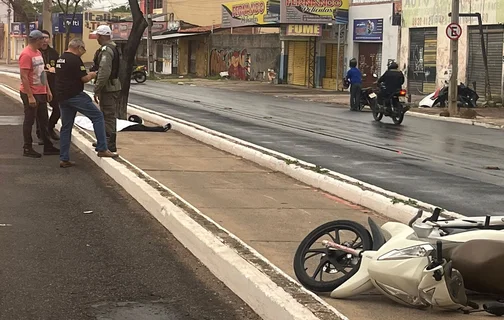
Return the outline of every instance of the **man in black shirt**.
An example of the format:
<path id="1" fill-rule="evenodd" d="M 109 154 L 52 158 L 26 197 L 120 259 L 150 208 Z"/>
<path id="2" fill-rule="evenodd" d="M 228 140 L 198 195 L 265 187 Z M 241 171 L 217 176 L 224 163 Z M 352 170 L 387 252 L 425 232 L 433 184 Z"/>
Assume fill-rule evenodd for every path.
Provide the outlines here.
<path id="1" fill-rule="evenodd" d="M 87 73 L 86 69 L 80 57 L 86 52 L 84 42 L 80 39 L 74 39 L 69 42 L 68 50 L 61 55 L 56 64 L 56 95 L 60 103 L 62 125 L 60 135 L 60 167 L 65 168 L 72 166 L 74 162 L 70 162 L 69 152 L 70 148 L 71 134 L 76 113 L 79 112 L 87 117 L 92 121 L 97 143 L 96 149 L 98 157 L 117 157 L 118 155 L 109 151 L 107 145 L 103 113 L 99 110 L 88 95 L 84 91 L 84 84 L 90 81 L 96 77 L 96 72 Z"/>

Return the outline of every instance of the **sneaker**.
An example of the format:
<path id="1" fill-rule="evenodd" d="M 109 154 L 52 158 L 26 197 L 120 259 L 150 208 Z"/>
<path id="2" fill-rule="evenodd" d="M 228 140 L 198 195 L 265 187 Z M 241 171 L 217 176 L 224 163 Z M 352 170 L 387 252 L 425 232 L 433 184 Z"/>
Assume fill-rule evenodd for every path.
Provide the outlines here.
<path id="1" fill-rule="evenodd" d="M 57 141 L 61 139 L 59 137 L 58 135 L 55 131 L 54 129 L 49 129 L 48 132 L 50 138 Z"/>
<path id="2" fill-rule="evenodd" d="M 55 146 L 50 146 L 52 147 L 44 148 L 44 150 L 43 154 L 46 155 L 58 155 L 60 154 L 60 150 L 59 149 L 54 147 Z"/>
<path id="3" fill-rule="evenodd" d="M 99 156 L 97 157 L 114 158 L 115 158 L 119 156 L 117 153 L 114 153 L 109 150 L 105 150 L 107 151 L 98 151 L 97 155 Z"/>
<path id="4" fill-rule="evenodd" d="M 73 167 L 75 164 L 75 162 L 71 161 L 60 161 L 60 168 L 66 168 Z"/>
<path id="5" fill-rule="evenodd" d="M 166 132 L 171 129 L 171 124 L 169 123 L 163 126 L 164 132 Z"/>
<path id="6" fill-rule="evenodd" d="M 42 156 L 42 155 L 31 148 L 25 148 L 23 154 L 23 156 L 27 157 L 36 158 L 41 158 Z"/>

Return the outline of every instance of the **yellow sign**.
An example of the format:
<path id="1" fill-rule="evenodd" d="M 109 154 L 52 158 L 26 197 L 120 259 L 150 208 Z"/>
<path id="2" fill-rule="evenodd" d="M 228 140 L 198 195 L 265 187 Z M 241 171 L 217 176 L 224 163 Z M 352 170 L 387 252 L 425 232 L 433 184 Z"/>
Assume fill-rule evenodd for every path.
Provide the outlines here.
<path id="1" fill-rule="evenodd" d="M 252 25 L 262 25 L 275 23 L 279 23 L 279 3 L 274 3 L 274 1 L 268 0 L 241 0 L 237 1 L 222 4 L 222 27 L 234 27 Z"/>
<path id="2" fill-rule="evenodd" d="M 280 0 L 280 9 L 281 21 L 282 23 L 317 24 L 321 24 L 335 23 L 344 24 L 348 23 L 349 11 L 349 0 Z"/>
<path id="3" fill-rule="evenodd" d="M 289 24 L 291 25 L 287 25 L 286 34 L 286 35 L 291 36 L 321 36 L 322 34 L 322 29 L 321 25 L 295 25 Z"/>

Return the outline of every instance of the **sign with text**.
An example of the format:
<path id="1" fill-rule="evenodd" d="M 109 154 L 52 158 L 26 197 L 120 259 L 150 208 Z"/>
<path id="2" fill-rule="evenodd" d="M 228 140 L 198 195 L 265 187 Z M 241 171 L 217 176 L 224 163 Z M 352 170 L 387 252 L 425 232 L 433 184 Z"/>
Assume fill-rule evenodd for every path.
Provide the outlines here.
<path id="1" fill-rule="evenodd" d="M 66 28 L 65 24 L 70 25 L 70 33 L 77 34 L 82 34 L 83 30 L 83 14 L 77 12 L 73 20 L 73 14 L 69 14 L 65 16 L 65 15 L 61 13 L 56 13 L 58 14 L 53 14 L 52 20 L 53 24 L 53 34 L 62 33 L 66 33 Z"/>
<path id="2" fill-rule="evenodd" d="M 383 19 L 354 19 L 353 40 L 356 41 L 383 41 Z"/>
<path id="3" fill-rule="evenodd" d="M 322 26 L 320 25 L 315 25 L 311 24 L 313 25 L 287 25 L 286 31 L 286 35 L 289 36 L 317 36 L 317 37 L 322 35 Z"/>
<path id="4" fill-rule="evenodd" d="M 281 23 L 304 24 L 327 24 L 331 23 L 342 24 L 347 24 L 349 19 L 349 0 L 280 0 L 280 9 Z"/>
<path id="5" fill-rule="evenodd" d="M 237 1 L 222 4 L 222 28 L 260 25 L 275 24 L 279 23 L 280 17 L 280 3 L 276 0 L 241 0 Z"/>
<path id="6" fill-rule="evenodd" d="M 121 40 L 127 41 L 131 32 L 133 23 L 131 22 L 121 22 L 119 23 L 114 23 L 111 25 L 112 33 L 112 38 L 114 41 Z M 169 22 L 162 22 L 152 21 L 152 33 L 154 34 L 162 32 L 167 30 Z M 148 30 L 146 28 L 143 34 L 143 37 L 147 37 Z"/>

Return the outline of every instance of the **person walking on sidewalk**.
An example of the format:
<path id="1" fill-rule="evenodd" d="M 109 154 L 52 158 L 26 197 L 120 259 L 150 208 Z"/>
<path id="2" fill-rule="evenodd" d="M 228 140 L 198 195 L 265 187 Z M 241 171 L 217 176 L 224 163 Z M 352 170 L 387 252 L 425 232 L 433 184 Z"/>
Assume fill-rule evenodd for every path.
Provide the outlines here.
<path id="1" fill-rule="evenodd" d="M 60 101 L 61 117 L 62 125 L 60 135 L 60 167 L 65 168 L 73 166 L 74 163 L 70 161 L 69 150 L 70 152 L 71 135 L 76 113 L 79 112 L 87 117 L 92 121 L 97 143 L 96 149 L 98 157 L 117 157 L 117 153 L 112 153 L 107 147 L 104 119 L 103 113 L 99 110 L 88 95 L 84 91 L 84 84 L 90 81 L 96 77 L 96 72 L 87 72 L 81 57 L 86 52 L 84 42 L 80 39 L 72 39 L 69 44 L 68 48 L 57 61 L 56 66 L 56 95 Z"/>
<path id="2" fill-rule="evenodd" d="M 98 68 L 97 78 L 95 82 L 94 95 L 95 102 L 99 103 L 100 108 L 104 114 L 108 148 L 113 152 L 117 151 L 116 143 L 117 135 L 116 122 L 120 98 L 121 84 L 119 80 L 119 69 L 120 59 L 119 52 L 116 45 L 111 39 L 112 32 L 109 26 L 105 25 L 100 25 L 92 34 L 97 35 L 97 40 L 101 47 L 94 63 Z"/>
<path id="3" fill-rule="evenodd" d="M 24 135 L 24 156 L 35 158 L 40 158 L 41 154 L 35 151 L 33 147 L 32 129 L 36 118 L 42 128 L 47 128 L 48 124 L 48 117 L 47 102 L 52 100 L 52 93 L 47 82 L 47 77 L 44 68 L 44 63 L 43 58 L 39 50 L 42 46 L 44 39 L 42 32 L 35 30 L 28 35 L 28 44 L 21 53 L 19 59 L 20 74 L 21 76 L 20 95 L 23 102 L 24 108 L 23 137 Z M 47 130 L 41 130 L 40 134 L 44 144 L 44 155 L 58 155 L 60 150 L 54 147 L 47 134 Z"/>
<path id="4" fill-rule="evenodd" d="M 360 108 L 360 97 L 362 86 L 362 75 L 360 71 L 357 67 L 357 62 L 355 58 L 350 59 L 350 68 L 347 73 L 346 78 L 350 85 L 350 111 L 358 111 Z"/>

